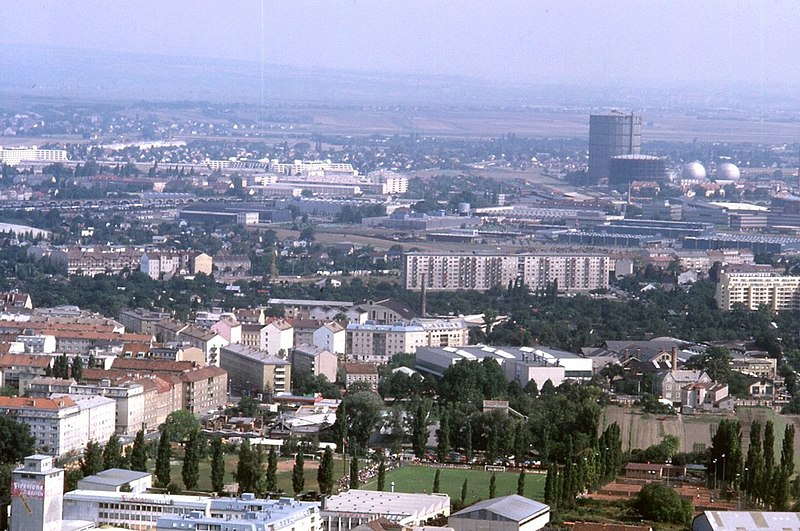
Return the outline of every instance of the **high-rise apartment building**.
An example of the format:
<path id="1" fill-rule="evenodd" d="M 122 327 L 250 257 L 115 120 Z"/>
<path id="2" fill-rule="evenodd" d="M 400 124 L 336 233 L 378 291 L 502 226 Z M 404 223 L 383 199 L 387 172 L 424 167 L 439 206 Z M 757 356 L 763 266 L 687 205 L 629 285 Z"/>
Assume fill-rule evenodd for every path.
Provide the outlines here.
<path id="1" fill-rule="evenodd" d="M 549 289 L 555 281 L 560 292 L 587 292 L 598 289 L 607 289 L 609 284 L 610 257 L 602 254 L 579 254 L 529 253 L 509 255 L 498 254 L 448 253 L 429 253 L 417 252 L 406 254 L 404 258 L 404 281 L 406 290 L 421 291 L 424 280 L 426 289 L 438 291 L 469 290 L 485 291 L 496 286 L 506 287 L 521 280 L 531 290 Z"/>
<path id="2" fill-rule="evenodd" d="M 776 270 L 769 266 L 744 266 L 726 269 L 721 272 L 716 287 L 715 299 L 720 310 L 729 311 L 737 304 L 741 304 L 750 310 L 756 310 L 763 305 L 773 311 L 800 310 L 800 276 L 785 276 L 782 271 Z"/>
<path id="3" fill-rule="evenodd" d="M 588 177 L 590 181 L 596 182 L 601 179 L 609 177 L 609 164 L 612 157 L 624 155 L 639 155 L 641 148 L 641 117 L 633 114 L 626 114 L 616 113 L 590 116 L 589 141 L 589 158 Z"/>

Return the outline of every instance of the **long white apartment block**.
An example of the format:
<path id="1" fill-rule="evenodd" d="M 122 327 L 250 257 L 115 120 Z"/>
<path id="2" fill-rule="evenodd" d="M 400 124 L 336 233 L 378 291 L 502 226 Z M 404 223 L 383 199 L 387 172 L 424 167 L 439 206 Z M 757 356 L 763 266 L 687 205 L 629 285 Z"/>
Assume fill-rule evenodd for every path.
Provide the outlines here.
<path id="1" fill-rule="evenodd" d="M 435 253 L 413 252 L 404 255 L 404 285 L 407 290 L 420 291 L 424 283 L 427 290 L 436 291 L 470 290 L 485 291 L 497 286 L 505 287 L 520 281 L 533 290 L 545 289 L 556 283 L 560 292 L 577 293 L 609 288 L 610 256 L 601 254 L 546 253 L 501 254 L 465 253 Z"/>
<path id="2" fill-rule="evenodd" d="M 10 166 L 15 166 L 25 162 L 39 162 L 37 161 L 63 162 L 67 161 L 67 151 L 60 149 L 40 149 L 35 146 L 31 147 L 5 148 L 0 145 L 0 162 Z"/>
<path id="3" fill-rule="evenodd" d="M 9 416 L 20 422 L 28 425 L 35 440 L 35 448 L 42 453 L 53 456 L 60 456 L 72 451 L 79 451 L 84 448 L 89 440 L 104 442 L 114 433 L 115 425 L 116 406 L 114 400 L 99 396 L 62 395 L 50 398 L 0 397 L 0 414 Z"/>
<path id="4" fill-rule="evenodd" d="M 715 298 L 719 309 L 729 311 L 737 304 L 741 304 L 749 310 L 756 310 L 763 305 L 774 311 L 800 310 L 800 276 L 788 276 L 783 274 L 782 270 L 777 270 L 769 266 L 742 266 L 725 269 L 721 272 L 716 287 Z"/>

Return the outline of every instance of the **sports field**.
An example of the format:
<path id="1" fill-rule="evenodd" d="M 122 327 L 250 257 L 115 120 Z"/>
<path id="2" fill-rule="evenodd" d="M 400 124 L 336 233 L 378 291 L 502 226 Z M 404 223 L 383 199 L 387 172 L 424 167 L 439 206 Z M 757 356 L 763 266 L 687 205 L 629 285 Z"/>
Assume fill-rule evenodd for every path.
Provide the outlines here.
<path id="1" fill-rule="evenodd" d="M 465 469 L 441 468 L 440 483 L 440 491 L 449 495 L 453 501 L 460 499 L 462 486 L 465 478 L 468 482 L 467 504 L 489 497 L 489 484 L 492 473 L 479 469 Z M 388 472 L 386 476 L 386 490 L 390 490 L 390 486 L 393 481 L 395 491 L 413 493 L 428 493 L 432 492 L 434 478 L 437 468 L 415 465 L 409 465 Z M 496 496 L 502 496 L 517 493 L 518 472 L 496 472 Z M 525 483 L 525 495 L 530 498 L 542 501 L 544 494 L 545 474 L 535 473 L 527 473 Z M 360 488 L 374 490 L 377 486 L 377 481 L 373 480 Z"/>

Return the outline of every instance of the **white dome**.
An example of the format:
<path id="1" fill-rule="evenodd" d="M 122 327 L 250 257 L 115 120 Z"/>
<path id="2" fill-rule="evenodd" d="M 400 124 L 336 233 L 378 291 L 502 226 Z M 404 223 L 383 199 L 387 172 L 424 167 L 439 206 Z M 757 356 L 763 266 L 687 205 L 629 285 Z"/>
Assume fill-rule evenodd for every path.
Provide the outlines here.
<path id="1" fill-rule="evenodd" d="M 718 180 L 738 180 L 740 176 L 740 172 L 739 168 L 735 165 L 729 162 L 724 162 L 717 167 L 716 178 Z"/>
<path id="2" fill-rule="evenodd" d="M 700 180 L 705 179 L 707 175 L 705 167 L 698 161 L 688 163 L 684 166 L 682 174 L 683 178 L 687 179 Z"/>

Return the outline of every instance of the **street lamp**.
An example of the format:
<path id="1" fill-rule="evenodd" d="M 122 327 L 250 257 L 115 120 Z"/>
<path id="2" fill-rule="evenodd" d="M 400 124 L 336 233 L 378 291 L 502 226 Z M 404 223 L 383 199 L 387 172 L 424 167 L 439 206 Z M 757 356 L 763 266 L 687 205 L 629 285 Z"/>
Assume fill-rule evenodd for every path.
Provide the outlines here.
<path id="1" fill-rule="evenodd" d="M 722 454 L 723 466 L 722 488 L 726 488 L 726 478 L 725 467 L 726 461 L 725 463 L 726 454 Z"/>
<path id="2" fill-rule="evenodd" d="M 714 465 L 713 488 L 713 490 L 717 491 L 716 490 L 717 486 L 717 460 L 716 458 L 712 461 Z"/>

